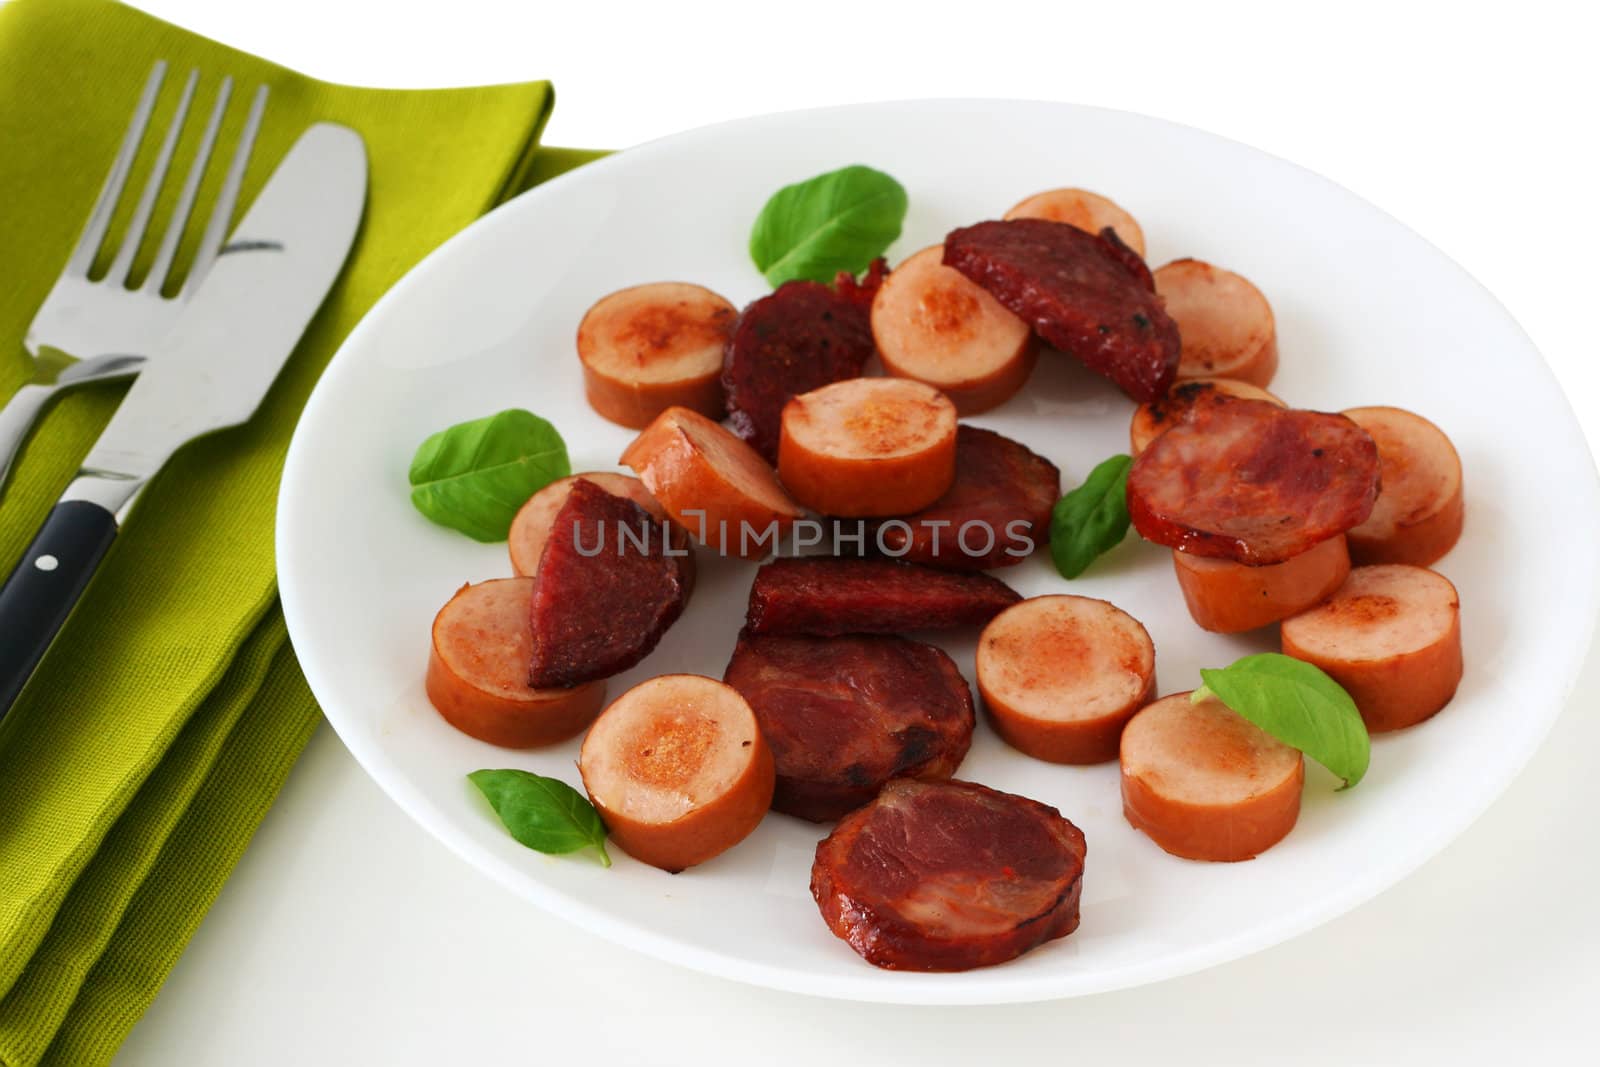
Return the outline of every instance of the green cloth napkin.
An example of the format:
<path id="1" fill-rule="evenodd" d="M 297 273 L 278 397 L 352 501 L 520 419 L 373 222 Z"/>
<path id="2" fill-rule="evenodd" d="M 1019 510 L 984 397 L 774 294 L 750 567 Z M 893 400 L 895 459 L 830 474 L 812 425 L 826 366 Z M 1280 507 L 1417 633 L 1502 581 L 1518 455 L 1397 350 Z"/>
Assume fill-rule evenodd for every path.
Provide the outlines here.
<path id="1" fill-rule="evenodd" d="M 152 128 L 161 130 L 186 70 L 202 69 L 201 109 L 225 72 L 242 91 L 264 82 L 272 93 L 243 195 L 246 204 L 297 135 L 317 119 L 346 123 L 364 135 L 371 165 L 367 213 L 349 264 L 252 422 L 184 448 L 150 485 L 55 646 L 0 728 L 0 1066 L 106 1063 L 151 999 L 243 850 L 319 717 L 292 655 L 276 598 L 272 526 L 282 461 L 299 412 L 337 345 L 374 301 L 429 250 L 503 198 L 601 154 L 537 146 L 553 97 L 547 82 L 431 92 L 376 91 L 320 83 L 105 0 L 17 0 L 0 8 L 0 398 L 8 397 L 27 377 L 20 339 L 74 243 L 154 60 L 167 59 L 170 77 Z M 0 574 L 7 574 L 115 407 L 121 389 L 93 386 L 62 399 L 38 428 L 0 500 Z"/>

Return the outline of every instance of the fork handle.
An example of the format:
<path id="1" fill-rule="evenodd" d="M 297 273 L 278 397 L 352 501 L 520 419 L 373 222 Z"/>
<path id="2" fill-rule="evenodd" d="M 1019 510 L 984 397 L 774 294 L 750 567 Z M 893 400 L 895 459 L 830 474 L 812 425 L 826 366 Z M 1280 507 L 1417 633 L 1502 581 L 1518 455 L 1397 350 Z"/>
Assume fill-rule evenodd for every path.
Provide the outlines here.
<path id="1" fill-rule="evenodd" d="M 30 430 L 59 387 L 25 383 L 0 410 L 0 489 L 3 489 L 15 460 Z"/>
<path id="2" fill-rule="evenodd" d="M 90 500 L 66 499 L 55 505 L 0 592 L 0 633 L 6 636 L 0 644 L 0 718 L 6 714 L 72 610 L 116 536 L 119 522 L 111 510 Z"/>

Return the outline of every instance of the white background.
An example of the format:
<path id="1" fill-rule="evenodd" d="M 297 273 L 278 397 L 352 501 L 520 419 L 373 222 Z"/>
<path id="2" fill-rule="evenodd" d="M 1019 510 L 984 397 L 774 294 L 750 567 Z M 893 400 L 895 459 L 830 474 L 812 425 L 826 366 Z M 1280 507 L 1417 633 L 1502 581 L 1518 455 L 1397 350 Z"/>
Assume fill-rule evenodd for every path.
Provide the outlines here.
<path id="1" fill-rule="evenodd" d="M 1191 978 L 1076 1001 L 968 1010 L 897 1008 L 811 1000 L 708 979 L 589 938 L 489 883 L 424 835 L 368 781 L 329 730 L 319 732 L 237 872 L 119 1061 L 128 1064 L 448 1064 L 490 1061 L 631 1063 L 976 1062 L 1024 1055 L 1089 1064 L 1225 1063 L 1578 1062 L 1593 1054 L 1590 1018 L 1600 997 L 1600 926 L 1595 919 L 1599 657 L 1593 656 L 1573 701 L 1540 754 L 1499 803 L 1450 849 L 1380 899 L 1289 944 Z M 1593 249 L 1600 243 L 1600 181 L 1593 110 L 1600 97 L 1593 31 L 1561 13 L 1581 6 L 1522 2 L 1480 14 L 1469 3 L 1083 3 L 659 2 L 645 4 L 363 0 L 137 0 L 148 11 L 321 77 L 384 86 L 438 86 L 550 77 L 560 93 L 546 143 L 619 147 L 725 118 L 782 109 L 911 96 L 1013 96 L 1064 100 L 1139 111 L 1195 125 L 1297 161 L 1351 188 L 1429 237 L 1497 294 L 1547 355 L 1592 441 L 1600 441 Z M 1507 565 L 1537 546 L 1505 545 Z"/>

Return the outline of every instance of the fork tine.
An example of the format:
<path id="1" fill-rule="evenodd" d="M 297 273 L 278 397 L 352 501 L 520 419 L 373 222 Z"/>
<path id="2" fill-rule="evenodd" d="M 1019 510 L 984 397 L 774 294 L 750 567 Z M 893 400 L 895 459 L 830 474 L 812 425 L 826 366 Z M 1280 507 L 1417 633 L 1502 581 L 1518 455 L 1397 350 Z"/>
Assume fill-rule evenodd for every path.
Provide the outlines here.
<path id="1" fill-rule="evenodd" d="M 66 268 L 67 273 L 87 275 L 102 244 L 155 104 L 166 70 L 165 61 L 157 61 L 148 77 L 118 152 Z"/>
<path id="2" fill-rule="evenodd" d="M 145 293 L 159 293 L 165 282 L 192 210 L 205 172 L 231 95 L 232 77 L 225 77 L 220 84 L 213 108 L 159 248 L 141 288 Z"/>
<path id="3" fill-rule="evenodd" d="M 217 201 L 209 219 L 195 258 L 184 284 L 183 293 L 187 297 L 199 286 L 217 257 L 230 226 L 247 165 L 262 118 L 268 94 L 268 86 L 262 85 L 257 89 Z"/>
<path id="4" fill-rule="evenodd" d="M 198 70 L 191 69 L 133 214 L 130 219 L 120 247 L 106 276 L 106 280 L 122 283 L 126 283 L 162 186 L 178 140 L 183 128 L 198 79 Z"/>

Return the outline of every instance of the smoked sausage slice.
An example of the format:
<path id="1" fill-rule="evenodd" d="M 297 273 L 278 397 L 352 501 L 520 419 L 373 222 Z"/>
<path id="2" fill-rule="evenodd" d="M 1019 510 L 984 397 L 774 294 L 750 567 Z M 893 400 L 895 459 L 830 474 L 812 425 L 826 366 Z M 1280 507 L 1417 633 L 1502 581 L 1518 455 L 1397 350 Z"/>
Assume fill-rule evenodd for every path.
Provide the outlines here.
<path id="1" fill-rule="evenodd" d="M 928 384 L 904 378 L 882 377 L 844 380 L 789 399 L 783 410 L 777 475 L 795 501 L 824 514 L 853 517 L 893 515 L 927 506 L 943 495 L 954 479 L 958 411 L 948 397 Z"/>
<path id="2" fill-rule="evenodd" d="M 777 463 L 782 410 L 790 398 L 837 381 L 860 376 L 875 347 L 869 318 L 872 299 L 885 273 L 882 260 L 875 262 L 861 283 L 843 273 L 833 287 L 812 281 L 791 281 L 747 306 L 737 320 L 723 354 L 722 377 L 729 423 L 735 435 L 752 445 L 769 463 Z"/>
<path id="3" fill-rule="evenodd" d="M 1282 652 L 1320 667 L 1349 692 L 1370 732 L 1384 732 L 1411 726 L 1432 716 L 1452 700 L 1463 673 L 1458 593 L 1450 581 L 1435 571 L 1403 564 L 1361 566 L 1350 571 L 1347 580 L 1325 604 L 1285 620 L 1281 629 Z"/>
<path id="4" fill-rule="evenodd" d="M 536 687 L 567 686 L 614 675 L 642 661 L 682 612 L 689 582 L 685 559 L 669 542 L 664 527 L 631 500 L 612 494 L 581 477 L 573 483 L 548 539 L 538 569 L 531 605 L 532 640 L 529 684 Z"/>
<path id="5" fill-rule="evenodd" d="M 828 636 L 852 633 L 898 633 L 902 631 L 944 629 L 983 624 L 1022 597 L 998 579 L 982 574 L 963 574 L 889 560 L 824 557 L 789 557 L 768 562 L 758 570 L 751 588 L 746 624 L 751 632 Z"/>
<path id="6" fill-rule="evenodd" d="M 1047 535 L 1052 509 L 1060 494 L 1060 472 L 1054 464 L 1013 440 L 990 430 L 961 424 L 957 432 L 954 482 L 942 497 L 919 512 L 875 525 L 872 541 L 886 556 L 960 570 L 982 570 L 1021 563 Z"/>
<path id="7" fill-rule="evenodd" d="M 1453 444 L 1440 428 L 1421 416 L 1399 408 L 1378 406 L 1350 409 L 1343 413 L 1373 436 L 1378 450 L 1382 488 L 1369 518 L 1349 533 L 1351 556 L 1361 564 L 1396 563 L 1428 566 L 1451 550 L 1461 534 L 1464 518 L 1462 466 Z"/>
<path id="8" fill-rule="evenodd" d="M 432 644 L 424 685 L 430 702 L 450 725 L 477 739 L 509 748 L 526 748 L 558 743 L 582 731 L 598 715 L 606 694 L 606 681 L 593 681 L 570 688 L 532 688 L 527 683 L 527 666 L 530 653 L 529 607 L 535 582 L 532 578 L 508 578 L 463 586 L 439 612 L 432 627 Z"/>
<path id="9" fill-rule="evenodd" d="M 1187 419 L 1191 411 L 1220 395 L 1267 401 L 1281 407 L 1287 406 L 1282 400 L 1268 391 L 1250 383 L 1228 378 L 1196 378 L 1177 382 L 1164 397 L 1141 405 L 1135 410 L 1130 423 L 1130 438 L 1131 454 L 1137 455 L 1165 430 Z"/>
<path id="10" fill-rule="evenodd" d="M 1097 236 L 1065 223 L 1033 218 L 985 222 L 951 232 L 946 238 L 943 262 L 965 274 L 1029 324 L 1049 344 L 1080 359 L 1086 366 L 1110 379 L 1135 400 L 1143 402 L 1162 396 L 1175 380 L 1180 358 L 1179 328 L 1165 310 L 1141 259 L 1109 230 Z"/>
<path id="11" fill-rule="evenodd" d="M 1031 196 L 1015 205 L 1004 216 L 1007 220 L 1022 218 L 1040 218 L 1072 225 L 1088 233 L 1095 234 L 1107 228 L 1112 229 L 1123 242 L 1141 257 L 1147 253 L 1142 229 L 1132 215 L 1109 198 L 1078 188 L 1059 188 L 1045 191 Z"/>
<path id="12" fill-rule="evenodd" d="M 965 276 L 942 264 L 943 247 L 933 245 L 910 256 L 886 278 L 872 304 L 871 324 L 880 359 L 889 374 L 925 382 L 947 394 L 962 415 L 972 415 L 1000 405 L 1017 392 L 1026 381 L 1036 361 L 1038 345 L 1029 326 Z"/>
<path id="13" fill-rule="evenodd" d="M 830 638 L 752 634 L 742 632 L 723 679 L 749 702 L 777 764 L 772 809 L 818 822 L 835 820 L 866 803 L 892 778 L 944 779 L 951 776 L 970 747 L 975 721 L 971 691 L 951 658 L 937 647 L 893 636 L 857 635 Z"/>
<path id="14" fill-rule="evenodd" d="M 737 313 L 723 297 L 695 284 L 668 282 L 636 286 L 609 294 L 590 308 L 579 325 L 576 342 L 589 403 L 604 418 L 630 428 L 641 429 L 668 407 L 681 406 L 718 418 L 724 406 L 720 374 L 723 353 Z"/>
<path id="15" fill-rule="evenodd" d="M 890 782 L 873 802 L 847 816 L 817 847 L 810 890 L 828 927 L 871 964 L 890 970 L 957 971 L 1002 963 L 1077 928 L 1086 847 L 1083 834 L 1056 809 L 1036 801 L 964 781 L 932 783 L 902 778 Z"/>
<path id="16" fill-rule="evenodd" d="M 1297 822 L 1304 779 L 1303 755 L 1211 697 L 1196 703 L 1186 691 L 1151 703 L 1132 718 L 1122 733 L 1120 758 L 1121 784 L 1125 818 L 1167 852 L 1188 859 L 1233 863 L 1253 858 L 1283 838 Z"/>
<path id="17" fill-rule="evenodd" d="M 1372 437 L 1345 416 L 1279 408 L 1270 402 L 1219 396 L 1192 410 L 1186 420 L 1157 437 L 1134 461 L 1127 483 L 1127 506 L 1133 525 L 1144 538 L 1194 555 L 1226 559 L 1252 566 L 1280 563 L 1364 521 L 1371 511 L 1378 492 L 1378 455 Z"/>
<path id="18" fill-rule="evenodd" d="M 1238 379 L 1263 388 L 1270 384 L 1279 363 L 1274 317 L 1269 303 L 1257 287 L 1242 276 L 1196 259 L 1181 259 L 1158 268 L 1153 275 L 1156 289 L 1181 331 L 1183 342 L 1178 375 L 1180 379 L 1211 378 Z"/>

